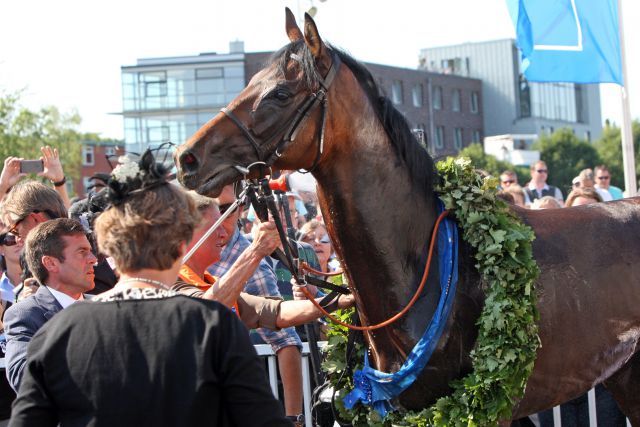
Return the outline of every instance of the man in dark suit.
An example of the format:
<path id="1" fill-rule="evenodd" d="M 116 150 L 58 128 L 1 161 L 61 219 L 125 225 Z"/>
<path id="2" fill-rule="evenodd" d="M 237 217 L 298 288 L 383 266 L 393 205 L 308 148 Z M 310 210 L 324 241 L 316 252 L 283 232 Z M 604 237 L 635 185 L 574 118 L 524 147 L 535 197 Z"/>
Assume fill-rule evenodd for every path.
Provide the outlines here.
<path id="1" fill-rule="evenodd" d="M 41 285 L 36 294 L 10 307 L 5 313 L 4 322 L 7 344 L 6 349 L 7 377 L 14 390 L 18 390 L 26 360 L 28 344 L 35 333 L 58 312 L 79 300 L 84 299 L 84 293 L 94 288 L 94 265 L 97 261 L 81 224 L 74 220 L 62 218 L 43 222 L 29 232 L 25 245 L 25 257 L 30 270 Z"/>

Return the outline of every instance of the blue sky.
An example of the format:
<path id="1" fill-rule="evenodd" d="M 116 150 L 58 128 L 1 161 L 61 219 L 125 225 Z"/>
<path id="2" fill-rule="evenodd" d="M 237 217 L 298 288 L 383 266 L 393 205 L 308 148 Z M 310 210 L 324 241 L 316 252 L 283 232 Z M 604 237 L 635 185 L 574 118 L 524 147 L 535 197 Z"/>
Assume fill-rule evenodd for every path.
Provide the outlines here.
<path id="1" fill-rule="evenodd" d="M 0 10 L 0 90 L 13 91 L 24 89 L 23 102 L 33 109 L 43 105 L 55 105 L 64 111 L 77 110 L 83 118 L 82 130 L 99 132 L 106 137 L 123 138 L 122 118 L 111 113 L 121 111 L 120 66 L 135 64 L 137 58 L 189 55 L 212 51 L 227 53 L 229 40 L 244 40 L 246 51 L 268 51 L 277 49 L 287 42 L 284 30 L 284 7 L 289 6 L 298 17 L 313 5 L 318 9 L 316 20 L 321 36 L 361 60 L 399 66 L 416 67 L 420 48 L 512 37 L 514 32 L 504 0 L 391 1 L 339 0 L 246 0 L 204 1 L 137 0 L 133 1 L 22 0 L 1 2 Z M 640 50 L 636 46 L 640 40 L 640 1 L 622 0 L 632 118 L 640 118 Z M 614 85 L 602 85 L 602 117 L 621 122 L 619 88 Z"/>

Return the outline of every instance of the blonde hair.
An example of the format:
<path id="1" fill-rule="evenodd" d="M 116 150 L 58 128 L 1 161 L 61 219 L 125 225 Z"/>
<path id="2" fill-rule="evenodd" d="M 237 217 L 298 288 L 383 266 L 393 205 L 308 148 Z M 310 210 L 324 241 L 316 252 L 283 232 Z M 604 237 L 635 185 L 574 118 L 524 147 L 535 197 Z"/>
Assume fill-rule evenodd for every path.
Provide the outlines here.
<path id="1" fill-rule="evenodd" d="M 578 197 L 583 197 L 589 199 L 595 200 L 597 202 L 602 202 L 603 200 L 596 190 L 592 187 L 581 187 L 577 188 L 570 192 L 565 203 L 566 206 L 568 207 L 572 206 L 575 201 Z"/>
<path id="2" fill-rule="evenodd" d="M 45 212 L 50 219 L 67 217 L 67 210 L 59 194 L 53 189 L 35 180 L 25 180 L 16 184 L 6 196 L 2 202 L 1 207 L 1 215 L 4 223 L 11 224 L 33 212 Z"/>
<path id="3" fill-rule="evenodd" d="M 182 243 L 190 241 L 194 230 L 200 222 L 200 215 L 192 198 L 177 185 L 165 184 L 130 196 L 123 204 L 109 208 L 98 217 L 95 224 L 98 246 L 101 252 L 111 256 L 121 272 L 131 272 L 146 269 L 165 270 L 170 268 L 181 255 L 180 247 Z"/>
<path id="4" fill-rule="evenodd" d="M 531 209 L 556 209 L 562 207 L 560 203 L 554 197 L 550 196 L 544 196 L 544 197 L 534 200 L 531 206 Z"/>

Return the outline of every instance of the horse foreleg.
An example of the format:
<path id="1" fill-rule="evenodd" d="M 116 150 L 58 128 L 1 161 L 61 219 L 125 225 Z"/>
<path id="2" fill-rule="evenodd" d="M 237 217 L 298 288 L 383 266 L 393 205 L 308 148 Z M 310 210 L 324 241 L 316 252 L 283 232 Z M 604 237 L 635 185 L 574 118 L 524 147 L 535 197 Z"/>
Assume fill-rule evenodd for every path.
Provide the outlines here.
<path id="1" fill-rule="evenodd" d="M 606 388 L 610 391 L 618 404 L 621 410 L 629 419 L 633 427 L 640 427 L 640 353 L 636 353 L 632 357 L 624 366 L 603 383 Z"/>

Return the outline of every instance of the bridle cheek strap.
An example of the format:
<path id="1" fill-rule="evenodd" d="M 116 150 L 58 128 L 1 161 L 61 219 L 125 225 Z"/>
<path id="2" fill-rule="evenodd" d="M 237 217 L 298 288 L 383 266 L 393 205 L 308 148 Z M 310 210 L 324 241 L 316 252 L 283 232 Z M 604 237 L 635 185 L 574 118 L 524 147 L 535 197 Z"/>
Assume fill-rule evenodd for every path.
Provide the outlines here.
<path id="1" fill-rule="evenodd" d="M 245 136 L 253 146 L 256 152 L 258 160 L 263 161 L 261 152 L 260 145 L 256 139 L 253 136 L 249 130 L 232 111 L 224 107 L 220 111 L 233 121 L 236 126 L 242 131 Z"/>
<path id="2" fill-rule="evenodd" d="M 290 121 L 290 125 L 283 137 L 277 145 L 273 153 L 266 158 L 263 152 L 262 146 L 243 122 L 230 110 L 224 107 L 220 111 L 228 117 L 243 133 L 246 138 L 252 145 L 256 153 L 258 161 L 265 163 L 267 167 L 271 166 L 284 152 L 295 139 L 301 129 L 315 107 L 322 104 L 321 131 L 317 154 L 313 164 L 308 170 L 312 170 L 318 163 L 322 154 L 324 145 L 324 133 L 326 121 L 327 99 L 327 93 L 339 70 L 341 62 L 337 54 L 332 54 L 332 64 L 325 78 L 320 80 L 320 89 L 313 93 L 309 94 L 300 107 L 296 109 L 296 113 Z M 292 59 L 299 60 L 296 56 L 290 55 Z"/>

